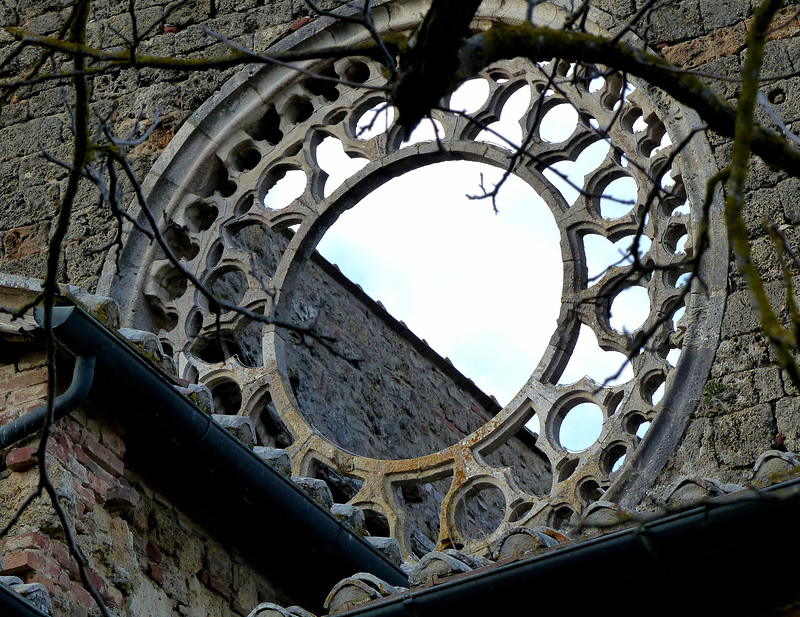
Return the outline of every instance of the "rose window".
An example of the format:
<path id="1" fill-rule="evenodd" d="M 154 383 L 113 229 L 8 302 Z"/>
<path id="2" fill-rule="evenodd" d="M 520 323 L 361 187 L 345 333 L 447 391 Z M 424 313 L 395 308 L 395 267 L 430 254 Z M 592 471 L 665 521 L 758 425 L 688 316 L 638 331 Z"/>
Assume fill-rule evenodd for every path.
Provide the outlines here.
<path id="1" fill-rule="evenodd" d="M 153 211 L 173 223 L 165 230 L 172 249 L 215 296 L 244 307 L 250 314 L 214 310 L 213 303 L 188 284 L 175 267 L 144 240 L 130 240 L 110 292 L 122 300 L 130 325 L 155 331 L 178 360 L 182 378 L 209 386 L 221 413 L 249 415 L 256 422 L 260 443 L 290 450 L 295 474 L 325 476 L 339 499 L 365 508 L 371 533 L 395 535 L 409 559 L 436 545 L 480 548 L 511 525 L 539 522 L 555 526 L 574 521 L 594 501 L 633 499 L 638 481 L 658 472 L 658 439 L 670 441 L 708 367 L 719 327 L 713 290 L 725 276 L 705 266 L 702 286 L 682 297 L 697 232 L 703 184 L 698 161 L 711 160 L 708 148 L 699 136 L 673 160 L 672 153 L 691 127 L 691 115 L 641 84 L 600 68 L 516 59 L 491 66 L 461 88 L 405 143 L 381 87 L 385 82 L 380 65 L 362 57 L 306 66 L 317 74 L 365 87 L 321 80 L 274 65 L 243 72 L 186 123 L 145 183 Z M 423 344 L 314 250 L 343 211 L 358 214 L 359 202 L 393 179 L 423 167 L 465 160 L 507 170 L 533 189 L 553 217 L 561 253 L 559 263 L 546 265 L 561 270 L 561 302 L 556 324 L 544 353 L 509 404 L 501 408 Z M 599 431 L 593 441 L 572 448 L 562 443 L 571 423 L 593 414 Z M 312 37 L 287 39 L 283 45 L 310 44 L 330 30 L 354 41 L 366 36 L 351 24 L 321 22 Z M 614 358 L 595 379 L 584 376 L 579 362 L 588 349 Z M 604 384 L 602 378 L 618 371 L 638 332 L 653 328 L 653 335 L 618 377 Z M 333 168 L 320 158 L 321 144 L 347 154 L 351 168 Z M 381 28 L 403 30 L 413 27 L 413 15 L 397 18 L 375 13 Z M 527 154 L 512 160 L 511 146 L 494 131 L 513 143 L 526 143 Z M 509 121 L 508 106 L 525 94 L 527 105 Z M 635 272 L 630 250 L 636 237 L 641 272 Z M 423 359 L 438 376 L 422 384 Z M 724 241 L 711 244 L 724 262 Z M 654 182 L 662 188 L 646 209 Z M 252 315 L 267 315 L 274 324 L 265 326 Z M 477 410 L 466 416 L 451 413 L 463 407 Z M 620 323 L 619 318 L 631 306 L 640 307 Z M 552 4 L 538 9 L 562 15 Z"/>

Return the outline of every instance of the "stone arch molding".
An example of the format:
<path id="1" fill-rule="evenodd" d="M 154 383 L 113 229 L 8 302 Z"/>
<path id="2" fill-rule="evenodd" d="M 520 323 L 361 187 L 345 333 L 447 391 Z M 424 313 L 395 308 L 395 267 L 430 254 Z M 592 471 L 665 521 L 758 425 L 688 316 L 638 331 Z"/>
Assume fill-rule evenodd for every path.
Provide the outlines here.
<path id="1" fill-rule="evenodd" d="M 154 331 L 175 353 L 184 374 L 224 392 L 241 414 L 265 417 L 275 443 L 288 446 L 296 475 L 307 475 L 320 463 L 353 480 L 358 489 L 350 502 L 384 518 L 407 558 L 413 559 L 405 516 L 395 497 L 398 487 L 447 479 L 451 482 L 441 504 L 438 544 L 479 550 L 514 525 L 574 520 L 587 505 L 601 497 L 631 508 L 638 503 L 678 444 L 707 377 L 719 337 L 727 268 L 727 248 L 717 205 L 712 210 L 712 251 L 702 273 L 709 292 L 690 292 L 683 320 L 663 326 L 649 347 L 633 360 L 634 379 L 619 386 L 602 386 L 587 378 L 569 386 L 557 383 L 583 325 L 593 329 L 602 348 L 626 351 L 627 337 L 609 327 L 607 303 L 584 301 L 612 284 L 628 266 L 613 267 L 596 283 L 587 280 L 583 236 L 596 233 L 612 241 L 634 234 L 641 211 L 612 220 L 601 215 L 598 199 L 581 197 L 571 206 L 543 173 L 548 163 L 575 158 L 598 137 L 579 122 L 571 136 L 558 145 L 534 139 L 540 160 L 519 165 L 514 171 L 545 199 L 558 224 L 564 261 L 564 282 L 559 324 L 541 361 L 515 398 L 486 423 L 444 450 L 414 459 L 386 460 L 358 456 L 332 443 L 310 425 L 293 391 L 286 357 L 292 334 L 269 325 L 264 328 L 230 313 L 221 316 L 222 335 L 237 345 L 235 354 L 216 355 L 208 336 L 215 321 L 202 300 L 143 236 L 132 234 L 123 251 L 118 273 L 111 255 L 98 290 L 119 299 L 126 325 Z M 355 134 L 355 121 L 381 98 L 376 92 L 337 85 L 333 89 L 310 87 L 307 76 L 276 65 L 244 68 L 186 122 L 147 176 L 143 188 L 157 220 L 173 220 L 183 227 L 168 238 L 189 267 L 215 291 L 255 311 L 274 309 L 302 320 L 292 302 L 299 275 L 328 226 L 371 190 L 410 169 L 441 160 L 464 159 L 505 167 L 507 151 L 476 140 L 477 130 L 461 117 L 445 113 L 435 115 L 445 129 L 441 144 L 425 142 L 404 146 L 394 127 L 367 141 Z M 694 114 L 640 83 L 634 94 L 620 100 L 621 79 L 610 74 L 597 89 L 578 79 L 561 85 L 586 115 L 611 128 L 612 140 L 627 157 L 610 155 L 585 180 L 589 188 L 603 187 L 617 177 L 631 177 L 637 182 L 639 202 L 646 196 L 648 177 L 664 165 L 670 149 L 657 147 L 665 130 L 675 144 L 698 122 Z M 670 173 L 675 197 L 659 201 L 644 226 L 652 245 L 643 257 L 661 265 L 681 260 L 674 241 L 685 234 L 688 253 L 697 230 L 705 180 L 716 171 L 709 145 L 698 136 L 676 160 Z M 541 494 L 529 494 L 519 483 L 514 468 L 491 466 L 485 458 L 515 434 L 536 413 L 542 428 L 537 444 L 552 474 L 552 486 Z M 496 65 L 477 77 L 488 82 L 491 94 L 475 116 L 495 120 L 512 90 L 525 84 L 532 86 L 533 100 L 542 94 L 545 79 L 532 63 L 518 59 Z M 455 519 L 461 500 L 485 487 L 498 489 L 505 503 L 503 521 L 486 539 L 463 538 Z M 603 431 L 595 444 L 581 453 L 568 452 L 558 441 L 558 427 L 570 407 L 592 401 L 603 410 Z M 348 152 L 369 162 L 326 198 L 323 192 L 327 174 L 316 164 L 315 149 L 325 134 L 337 137 Z M 367 38 L 364 31 L 349 23 L 320 18 L 278 44 L 277 49 L 354 44 Z M 380 31 L 412 31 L 426 10 L 422 0 L 375 3 L 374 18 Z M 269 211 L 262 203 L 271 186 L 289 169 L 305 170 L 308 182 L 303 194 L 283 209 Z M 356 59 L 306 64 L 309 69 L 366 83 L 381 82 L 379 67 L 369 61 Z M 650 324 L 678 292 L 675 277 L 657 274 L 639 283 L 650 296 Z M 483 2 L 475 28 L 500 20 L 520 20 L 527 2 Z M 535 22 L 557 26 L 566 14 L 559 2 L 537 4 Z M 618 26 L 610 16 L 593 8 L 589 27 L 600 34 Z M 546 92 L 545 107 L 564 103 L 560 93 Z M 653 421 L 643 440 L 635 435 L 637 425 Z M 665 396 L 654 406 L 652 393 L 666 382 Z M 674 348 L 681 351 L 675 367 L 665 358 Z M 298 226 L 290 238 L 279 233 L 289 226 Z M 624 454 L 626 462 L 617 471 L 612 464 Z M 529 111 L 520 121 L 525 130 L 533 115 Z"/>

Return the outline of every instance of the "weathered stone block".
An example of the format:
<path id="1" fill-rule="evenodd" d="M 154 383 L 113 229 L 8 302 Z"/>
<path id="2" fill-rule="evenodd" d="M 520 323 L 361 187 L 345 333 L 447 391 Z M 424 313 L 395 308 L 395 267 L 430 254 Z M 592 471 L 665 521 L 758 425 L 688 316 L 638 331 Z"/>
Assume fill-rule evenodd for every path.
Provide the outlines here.
<path id="1" fill-rule="evenodd" d="M 769 486 L 769 485 L 795 477 L 800 473 L 800 458 L 796 453 L 773 450 L 768 450 L 760 455 L 754 466 L 752 482 L 757 487 Z"/>
<path id="2" fill-rule="evenodd" d="M 145 357 L 161 370 L 166 373 L 173 374 L 177 373 L 176 367 L 173 359 L 165 354 L 162 345 L 156 336 L 149 332 L 124 328 L 120 328 L 119 333 L 125 338 Z"/>
<path id="3" fill-rule="evenodd" d="M 1 584 L 7 587 L 12 587 L 23 584 L 23 580 L 21 578 L 14 576 L 0 576 L 0 584 Z"/>
<path id="4" fill-rule="evenodd" d="M 292 476 L 291 480 L 308 495 L 314 501 L 324 509 L 329 511 L 333 504 L 333 498 L 329 487 L 324 481 L 314 478 Z"/>
<path id="5" fill-rule="evenodd" d="M 762 404 L 737 412 L 731 413 L 712 419 L 714 434 L 714 445 L 718 460 L 724 465 L 747 467 L 752 466 L 759 454 L 765 450 L 772 448 L 776 438 L 771 407 L 767 404 Z"/>
<path id="6" fill-rule="evenodd" d="M 402 564 L 402 552 L 398 540 L 392 537 L 383 537 L 367 536 L 365 539 L 387 557 L 389 560 L 398 565 Z"/>
<path id="7" fill-rule="evenodd" d="M 334 504 L 331 508 L 331 514 L 340 521 L 361 535 L 366 535 L 365 518 L 363 510 L 355 506 L 344 504 Z"/>
<path id="8" fill-rule="evenodd" d="M 253 452 L 282 475 L 287 478 L 291 478 L 291 460 L 287 451 L 283 449 L 279 449 L 262 446 L 254 446 Z"/>
<path id="9" fill-rule="evenodd" d="M 778 400 L 775 406 L 776 425 L 779 433 L 783 434 L 783 441 L 786 448 L 791 451 L 800 451 L 800 401 L 796 398 L 787 397 Z"/>
<path id="10" fill-rule="evenodd" d="M 492 557 L 499 560 L 514 556 L 521 556 L 531 552 L 542 550 L 551 546 L 555 546 L 558 542 L 556 539 L 543 532 L 541 529 L 521 527 L 520 528 L 509 530 L 501 535 L 501 537 L 492 545 L 491 550 Z"/>
<path id="11" fill-rule="evenodd" d="M 457 574 L 470 571 L 470 566 L 459 560 L 442 552 L 434 551 L 423 556 L 409 574 L 409 585 L 412 587 L 418 587 L 427 583 L 432 577 L 443 578 Z"/>
<path id="12" fill-rule="evenodd" d="M 700 2 L 693 0 L 685 0 L 658 6 L 652 14 L 651 21 L 651 43 L 658 43 L 679 41 L 701 36 L 705 33 L 700 11 Z M 637 0 L 637 7 L 642 4 L 642 0 Z"/>
<path id="13" fill-rule="evenodd" d="M 214 414 L 213 419 L 235 437 L 244 445 L 251 448 L 255 445 L 255 433 L 251 419 L 244 416 L 237 416 Z"/>
<path id="14" fill-rule="evenodd" d="M 199 384 L 189 384 L 186 388 L 176 387 L 177 390 L 186 396 L 196 404 L 201 410 L 210 415 L 214 413 L 214 404 L 213 397 L 210 390 L 206 386 Z"/>
<path id="15" fill-rule="evenodd" d="M 25 584 L 14 587 L 14 591 L 23 597 L 28 602 L 37 609 L 49 615 L 52 615 L 52 601 L 46 587 L 40 583 L 33 583 L 29 584 Z"/>
<path id="16" fill-rule="evenodd" d="M 346 611 L 358 605 L 377 599 L 398 593 L 398 589 L 369 573 L 359 573 L 336 584 L 328 596 L 323 606 L 327 609 L 329 614 L 333 614 Z"/>
<path id="17" fill-rule="evenodd" d="M 291 617 L 290 613 L 282 607 L 276 604 L 268 602 L 258 604 L 248 615 L 248 617 Z"/>
<path id="18" fill-rule="evenodd" d="M 31 446 L 10 450 L 6 458 L 6 466 L 13 471 L 24 471 L 38 464 L 37 447 Z"/>

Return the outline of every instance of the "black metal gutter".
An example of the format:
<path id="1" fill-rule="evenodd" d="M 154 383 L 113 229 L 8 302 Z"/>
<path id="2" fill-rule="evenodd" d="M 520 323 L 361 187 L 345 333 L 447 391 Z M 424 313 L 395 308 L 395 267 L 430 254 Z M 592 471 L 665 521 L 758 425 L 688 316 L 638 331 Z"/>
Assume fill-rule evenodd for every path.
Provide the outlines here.
<path id="1" fill-rule="evenodd" d="M 673 615 L 677 614 L 752 615 L 778 614 L 777 609 L 800 601 L 800 572 L 796 561 L 800 544 L 800 480 L 793 480 L 766 490 L 711 501 L 699 507 L 644 523 L 633 528 L 558 548 L 536 557 L 475 572 L 444 583 L 399 594 L 346 613 L 340 617 L 422 617 L 428 615 L 456 615 L 505 616 L 519 614 L 544 614 L 551 610 L 560 615 L 610 614 Z"/>
<path id="2" fill-rule="evenodd" d="M 54 336 L 59 343 L 76 356 L 97 356 L 97 386 L 105 391 L 104 406 L 112 406 L 113 417 L 126 425 L 126 456 L 147 481 L 196 520 L 214 531 L 214 537 L 230 543 L 296 602 L 318 612 L 331 588 L 341 579 L 365 570 L 395 585 L 407 585 L 407 575 L 380 552 L 312 501 L 303 491 L 264 462 L 175 389 L 168 379 L 126 344 L 79 307 L 59 307 L 53 310 Z"/>
<path id="3" fill-rule="evenodd" d="M 87 395 L 92 385 L 96 360 L 94 356 L 78 356 L 75 361 L 72 383 L 64 393 L 55 398 L 53 408 L 53 419 L 57 420 L 64 417 L 74 411 Z M 47 405 L 43 404 L 21 417 L 0 427 L 0 450 L 16 443 L 42 429 L 47 415 Z"/>
<path id="4" fill-rule="evenodd" d="M 4 617 L 50 617 L 50 616 L 36 608 L 15 592 L 0 583 L 0 614 Z"/>

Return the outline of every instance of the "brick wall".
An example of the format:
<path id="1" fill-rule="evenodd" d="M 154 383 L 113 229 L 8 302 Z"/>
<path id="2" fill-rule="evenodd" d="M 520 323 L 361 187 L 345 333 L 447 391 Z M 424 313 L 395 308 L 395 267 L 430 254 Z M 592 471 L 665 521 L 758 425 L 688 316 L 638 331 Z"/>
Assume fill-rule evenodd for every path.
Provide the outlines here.
<path id="1" fill-rule="evenodd" d="M 81 409 L 57 423 L 48 447 L 47 469 L 57 489 L 66 497 L 62 503 L 74 528 L 76 541 L 87 561 L 89 577 L 113 615 L 205 616 L 210 615 L 247 615 L 259 602 L 270 601 L 288 605 L 293 603 L 232 551 L 218 543 L 166 499 L 150 489 L 144 479 L 126 465 L 124 431 L 98 419 L 98 408 L 87 413 Z M 68 550 L 64 533 L 46 499 L 42 497 L 29 508 L 0 544 L 3 576 L 18 576 L 26 583 L 42 583 L 53 598 L 54 616 L 72 617 L 97 613 L 94 602 L 82 585 L 77 564 Z M 5 525 L 24 499 L 35 490 L 40 476 L 34 439 L 11 448 L 5 453 L 5 467 L 0 474 L 0 525 Z M 5 398 L 2 423 L 43 402 L 46 376 L 43 353 L 21 358 L 17 363 L 0 367 L 0 375 L 7 375 L 0 388 Z"/>

